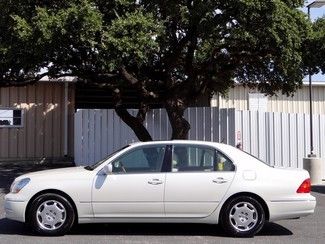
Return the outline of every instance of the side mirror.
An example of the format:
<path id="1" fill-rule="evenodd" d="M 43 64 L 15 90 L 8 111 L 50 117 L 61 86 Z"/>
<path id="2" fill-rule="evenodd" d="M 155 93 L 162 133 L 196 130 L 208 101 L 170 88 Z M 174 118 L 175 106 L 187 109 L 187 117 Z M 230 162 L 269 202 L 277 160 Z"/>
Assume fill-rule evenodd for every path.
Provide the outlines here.
<path id="1" fill-rule="evenodd" d="M 107 164 L 109 165 L 105 165 L 102 169 L 101 171 L 103 175 L 108 175 L 112 173 L 113 169 L 112 164 Z"/>

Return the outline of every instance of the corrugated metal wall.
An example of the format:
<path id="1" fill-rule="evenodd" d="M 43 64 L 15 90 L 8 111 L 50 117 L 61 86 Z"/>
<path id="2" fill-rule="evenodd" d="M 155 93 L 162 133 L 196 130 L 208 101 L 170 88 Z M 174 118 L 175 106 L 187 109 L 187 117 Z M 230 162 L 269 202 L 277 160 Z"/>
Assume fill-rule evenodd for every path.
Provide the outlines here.
<path id="1" fill-rule="evenodd" d="M 118 117 L 114 110 L 96 109 L 83 109 L 77 111 L 75 115 L 75 161 L 76 165 L 88 165 L 98 161 L 114 151 L 130 143 L 138 140 L 131 129 Z M 235 145 L 235 109 L 222 109 L 207 107 L 201 107 L 199 108 L 188 108 L 185 113 L 185 117 L 191 125 L 191 129 L 189 133 L 189 139 L 220 142 L 226 143 L 231 145 Z M 144 123 L 154 140 L 169 140 L 171 136 L 171 129 L 165 109 L 154 109 L 149 112 Z M 134 116 L 136 111 L 129 110 Z"/>
<path id="2" fill-rule="evenodd" d="M 280 94 L 277 96 L 268 97 L 268 101 L 267 112 L 275 112 L 298 113 L 309 113 L 309 90 L 308 86 L 304 86 L 298 90 L 292 97 L 288 97 L 285 95 Z M 230 89 L 227 97 L 218 96 L 214 96 L 211 101 L 211 106 L 216 107 L 220 106 L 220 108 L 234 108 L 237 110 L 248 110 L 248 93 L 255 92 L 257 90 L 250 90 L 249 88 L 238 85 Z M 313 85 L 313 114 L 325 114 L 325 86 Z"/>
<path id="3" fill-rule="evenodd" d="M 236 140 L 241 142 L 243 150 L 250 153 L 271 165 L 286 167 L 303 168 L 303 158 L 308 156 L 310 152 L 310 118 L 308 114 L 278 113 L 251 111 L 236 111 L 235 117 L 236 123 L 236 134 L 239 134 L 239 138 Z M 323 139 L 325 135 L 325 115 L 313 115 L 313 120 L 314 152 L 317 156 L 324 159 L 325 157 L 325 142 Z"/>
<path id="4" fill-rule="evenodd" d="M 30 85 L 23 87 L 16 87 L 0 88 L 0 107 L 9 108 L 19 108 L 23 109 L 23 126 L 18 128 L 0 128 L 0 160 L 30 159 L 46 157 L 49 158 L 58 158 L 64 156 L 64 83 L 49 83 L 42 82 L 34 85 Z M 74 93 L 73 84 L 69 84 L 68 101 L 68 156 L 73 156 L 74 110 Z"/>

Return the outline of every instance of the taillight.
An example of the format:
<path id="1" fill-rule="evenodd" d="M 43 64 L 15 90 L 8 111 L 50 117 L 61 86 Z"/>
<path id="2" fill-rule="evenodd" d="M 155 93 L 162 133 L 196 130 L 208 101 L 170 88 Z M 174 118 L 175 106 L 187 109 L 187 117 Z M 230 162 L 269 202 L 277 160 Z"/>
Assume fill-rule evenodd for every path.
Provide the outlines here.
<path id="1" fill-rule="evenodd" d="M 311 189 L 311 182 L 309 177 L 308 179 L 304 180 L 297 190 L 296 192 L 299 193 L 310 193 Z"/>

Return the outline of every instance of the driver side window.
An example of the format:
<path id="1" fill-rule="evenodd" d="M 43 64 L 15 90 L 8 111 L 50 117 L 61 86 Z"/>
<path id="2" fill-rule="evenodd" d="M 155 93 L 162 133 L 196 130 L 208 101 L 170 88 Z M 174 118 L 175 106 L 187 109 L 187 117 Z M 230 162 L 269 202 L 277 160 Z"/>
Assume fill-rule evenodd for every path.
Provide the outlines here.
<path id="1" fill-rule="evenodd" d="M 147 146 L 135 149 L 123 155 L 112 163 L 113 167 L 113 173 L 131 173 L 154 172 L 160 172 L 164 158 L 165 152 L 165 145 L 159 145 L 155 146 Z"/>

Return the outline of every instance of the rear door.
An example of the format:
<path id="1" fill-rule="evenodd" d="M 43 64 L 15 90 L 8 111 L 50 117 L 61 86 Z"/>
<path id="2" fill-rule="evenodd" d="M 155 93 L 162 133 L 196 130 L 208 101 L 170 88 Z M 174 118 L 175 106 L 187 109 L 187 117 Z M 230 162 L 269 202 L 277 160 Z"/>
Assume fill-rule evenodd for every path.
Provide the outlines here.
<path id="1" fill-rule="evenodd" d="M 222 153 L 214 148 L 206 146 L 185 144 L 175 144 L 172 148 L 172 155 L 171 170 L 166 175 L 165 200 L 165 209 L 166 217 L 205 217 L 211 214 L 216 208 L 228 189 L 234 177 L 235 171 L 235 167 L 232 162 Z"/>

